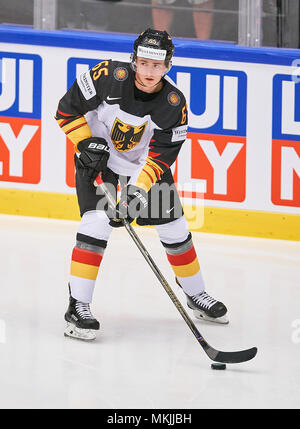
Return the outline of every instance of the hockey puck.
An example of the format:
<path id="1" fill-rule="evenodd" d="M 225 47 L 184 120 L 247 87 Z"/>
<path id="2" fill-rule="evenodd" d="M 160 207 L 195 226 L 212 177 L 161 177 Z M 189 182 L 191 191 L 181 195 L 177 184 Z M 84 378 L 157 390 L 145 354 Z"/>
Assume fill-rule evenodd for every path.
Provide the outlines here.
<path id="1" fill-rule="evenodd" d="M 226 368 L 226 364 L 224 363 L 212 363 L 211 366 L 212 369 L 219 370 L 225 370 Z"/>

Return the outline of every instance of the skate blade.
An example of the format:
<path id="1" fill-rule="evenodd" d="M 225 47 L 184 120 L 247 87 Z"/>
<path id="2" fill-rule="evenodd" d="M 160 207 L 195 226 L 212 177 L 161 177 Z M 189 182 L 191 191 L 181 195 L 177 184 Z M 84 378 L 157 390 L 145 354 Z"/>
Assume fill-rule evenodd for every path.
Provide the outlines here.
<path id="1" fill-rule="evenodd" d="M 193 310 L 194 315 L 197 319 L 202 320 L 203 320 L 215 323 L 224 324 L 228 324 L 229 322 L 229 320 L 226 314 L 225 315 L 218 318 L 213 318 L 208 316 L 203 312 L 202 312 L 199 310 Z"/>
<path id="2" fill-rule="evenodd" d="M 94 331 L 92 330 L 84 329 L 76 327 L 74 324 L 68 323 L 66 328 L 64 332 L 64 336 L 73 338 L 85 341 L 92 341 L 96 339 L 96 335 Z"/>

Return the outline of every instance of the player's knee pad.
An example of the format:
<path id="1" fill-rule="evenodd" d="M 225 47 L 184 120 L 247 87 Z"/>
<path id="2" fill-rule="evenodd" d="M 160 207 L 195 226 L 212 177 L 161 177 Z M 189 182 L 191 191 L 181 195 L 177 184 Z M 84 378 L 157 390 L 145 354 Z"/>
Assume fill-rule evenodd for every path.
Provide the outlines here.
<path id="1" fill-rule="evenodd" d="M 155 227 L 161 241 L 164 247 L 173 247 L 180 246 L 181 243 L 185 243 L 187 240 L 191 239 L 191 235 L 188 228 L 188 224 L 185 217 L 183 216 L 171 222 L 161 225 L 156 225 Z"/>
<path id="2" fill-rule="evenodd" d="M 85 213 L 82 217 L 78 230 L 76 238 L 77 241 L 76 246 L 92 251 L 99 252 L 99 249 L 105 249 L 111 232 L 112 228 L 109 224 L 109 220 L 104 211 L 90 211 Z"/>

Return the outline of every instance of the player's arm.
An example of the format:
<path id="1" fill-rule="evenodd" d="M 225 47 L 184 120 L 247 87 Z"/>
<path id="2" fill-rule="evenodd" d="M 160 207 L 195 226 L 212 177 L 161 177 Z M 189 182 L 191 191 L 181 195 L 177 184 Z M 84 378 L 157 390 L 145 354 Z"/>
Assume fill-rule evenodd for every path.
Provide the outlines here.
<path id="1" fill-rule="evenodd" d="M 55 118 L 60 126 L 67 136 L 73 143 L 77 152 L 79 152 L 77 145 L 84 140 L 92 137 L 91 130 L 84 116 L 87 112 L 97 108 L 103 100 L 103 89 L 107 81 L 109 73 L 110 61 L 103 61 L 90 70 L 80 75 L 64 96 L 60 99 Z"/>
<path id="2" fill-rule="evenodd" d="M 186 138 L 187 128 L 187 116 L 186 105 L 184 105 L 180 111 L 177 118 L 172 127 L 164 130 L 155 130 L 154 134 L 151 140 L 148 155 L 145 163 L 135 183 L 136 186 L 143 189 L 148 192 L 151 188 L 171 166 L 175 161 Z"/>
<path id="3" fill-rule="evenodd" d="M 91 130 L 84 116 L 87 112 L 95 109 L 99 106 L 103 99 L 103 91 L 108 78 L 110 61 L 103 61 L 88 71 L 79 76 L 72 86 L 62 98 L 59 103 L 56 115 L 56 119 L 59 125 L 68 137 L 74 143 L 75 150 L 78 154 L 78 162 L 84 170 L 86 177 L 93 182 L 100 172 L 105 173 L 109 156 L 109 147 L 105 139 L 98 137 L 93 137 Z"/>

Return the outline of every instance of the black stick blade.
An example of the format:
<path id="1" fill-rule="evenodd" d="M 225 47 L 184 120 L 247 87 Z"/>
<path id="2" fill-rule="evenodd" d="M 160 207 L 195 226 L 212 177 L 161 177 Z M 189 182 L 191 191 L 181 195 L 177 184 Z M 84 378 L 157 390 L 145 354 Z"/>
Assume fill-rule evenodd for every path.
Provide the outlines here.
<path id="1" fill-rule="evenodd" d="M 257 348 L 255 347 L 245 350 L 233 352 L 228 352 L 218 351 L 214 349 L 210 346 L 206 351 L 207 354 L 213 361 L 223 363 L 240 363 L 248 361 L 252 359 L 256 356 L 257 352 Z"/>

